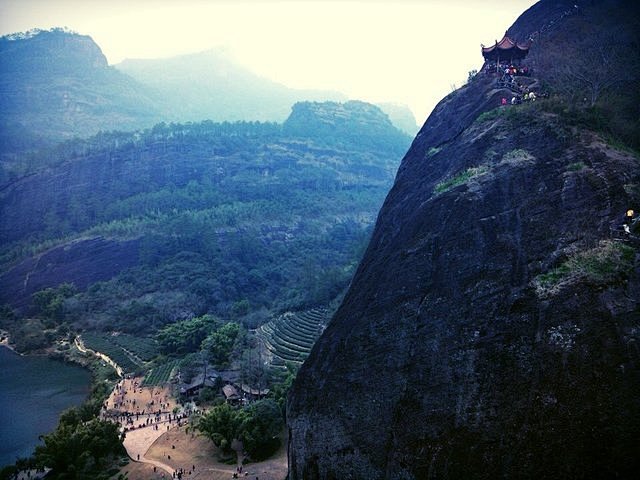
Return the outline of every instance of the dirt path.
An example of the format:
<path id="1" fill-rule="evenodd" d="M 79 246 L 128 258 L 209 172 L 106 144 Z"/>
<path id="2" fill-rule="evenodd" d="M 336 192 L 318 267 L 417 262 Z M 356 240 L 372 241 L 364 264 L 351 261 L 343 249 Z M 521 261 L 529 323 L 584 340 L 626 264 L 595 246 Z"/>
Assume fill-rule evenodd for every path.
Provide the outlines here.
<path id="1" fill-rule="evenodd" d="M 210 440 L 193 432 L 186 424 L 163 432 L 137 461 L 137 453 L 133 461 L 118 473 L 127 473 L 128 480 L 152 480 L 173 478 L 173 473 L 181 470 L 185 473 L 182 478 L 190 480 L 227 480 L 232 479 L 237 467 L 234 463 L 229 465 L 218 461 L 220 451 Z M 240 478 L 267 480 L 284 480 L 287 474 L 286 439 L 283 440 L 281 449 L 269 460 L 262 462 L 245 464 Z"/>
<path id="2" fill-rule="evenodd" d="M 167 431 L 163 428 L 156 431 L 152 426 L 133 430 L 128 432 L 123 443 L 128 454 L 133 460 L 148 463 L 171 474 L 174 470 L 168 465 L 160 461 L 152 459 L 148 459 L 145 455 L 151 445 L 161 436 Z"/>
<path id="3" fill-rule="evenodd" d="M 107 355 L 100 352 L 89 349 L 86 347 L 79 335 L 75 337 L 74 342 L 75 345 L 78 350 L 83 353 L 90 353 L 98 357 L 113 367 L 120 378 L 124 377 L 123 376 L 123 371 L 121 367 Z"/>
<path id="4" fill-rule="evenodd" d="M 156 440 L 146 454 L 146 458 L 160 461 L 168 464 L 176 470 L 181 468 L 190 473 L 182 479 L 209 480 L 230 480 L 238 467 L 235 463 L 228 465 L 219 461 L 220 450 L 207 438 L 195 433 L 183 426 L 169 431 Z M 281 447 L 275 455 L 266 461 L 245 464 L 240 478 L 246 478 L 253 480 L 257 477 L 261 480 L 284 480 L 287 475 L 286 441 L 283 441 Z M 130 480 L 135 480 L 130 476 Z"/>
<path id="5" fill-rule="evenodd" d="M 151 445 L 161 436 L 172 428 L 176 428 L 185 421 L 179 414 L 174 413 L 177 404 L 171 396 L 168 388 L 141 386 L 142 377 L 123 379 L 116 385 L 106 402 L 100 417 L 119 423 L 125 432 L 125 438 L 123 444 L 130 458 L 135 461 L 147 463 L 161 472 L 171 474 L 174 470 L 164 462 L 146 458 L 145 454 Z"/>

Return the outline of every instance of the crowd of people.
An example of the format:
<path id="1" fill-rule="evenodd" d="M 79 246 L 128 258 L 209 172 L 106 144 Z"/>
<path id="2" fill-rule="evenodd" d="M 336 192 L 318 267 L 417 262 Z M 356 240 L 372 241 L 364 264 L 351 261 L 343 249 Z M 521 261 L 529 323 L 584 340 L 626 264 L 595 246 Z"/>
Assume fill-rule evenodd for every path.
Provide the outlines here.
<path id="1" fill-rule="evenodd" d="M 499 77 L 496 83 L 498 88 L 508 88 L 513 94 L 510 99 L 507 97 L 501 97 L 501 105 L 518 105 L 524 103 L 535 102 L 537 98 L 546 97 L 547 95 L 534 92 L 529 85 L 532 82 L 520 81 L 520 77 L 530 77 L 531 71 L 527 65 L 514 65 L 510 63 L 505 63 L 487 62 L 483 68 L 483 71 L 488 74 L 496 73 Z"/>
<path id="2" fill-rule="evenodd" d="M 505 75 L 516 76 L 530 76 L 530 70 L 528 66 L 517 66 L 510 63 L 506 63 L 502 62 L 498 64 L 497 62 L 486 62 L 483 69 L 487 73 L 497 73 Z"/>
<path id="3" fill-rule="evenodd" d="M 537 97 L 534 91 L 530 92 L 527 90 L 522 94 L 514 94 L 509 102 L 506 97 L 502 97 L 501 101 L 501 105 L 506 105 L 509 103 L 512 105 L 516 105 L 529 102 L 534 102 L 538 96 Z"/>
<path id="4" fill-rule="evenodd" d="M 159 430 L 160 423 L 165 423 L 168 431 L 173 422 L 180 427 L 187 417 L 185 414 L 172 413 L 169 409 L 170 407 L 167 396 L 162 397 L 159 390 L 157 393 L 151 393 L 152 399 L 143 406 L 134 398 L 127 398 L 128 390 L 123 380 L 115 388 L 115 395 L 110 406 L 108 401 L 103 404 L 102 418 L 111 420 L 121 425 L 124 432 L 138 428 L 151 427 L 155 430 Z M 129 387 L 135 393 L 138 388 L 142 393 L 142 388 L 137 381 L 133 381 Z M 152 398 L 155 396 L 159 398 Z"/>

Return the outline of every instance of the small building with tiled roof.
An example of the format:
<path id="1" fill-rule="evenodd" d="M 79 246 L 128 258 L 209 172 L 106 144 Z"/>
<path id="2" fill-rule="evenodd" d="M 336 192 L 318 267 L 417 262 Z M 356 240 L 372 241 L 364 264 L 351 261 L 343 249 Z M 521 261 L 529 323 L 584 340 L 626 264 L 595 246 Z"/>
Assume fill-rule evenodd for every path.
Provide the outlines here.
<path id="1" fill-rule="evenodd" d="M 223 393 L 225 397 L 225 400 L 229 403 L 235 403 L 240 402 L 241 398 L 237 390 L 234 386 L 230 384 L 225 384 L 222 388 Z"/>

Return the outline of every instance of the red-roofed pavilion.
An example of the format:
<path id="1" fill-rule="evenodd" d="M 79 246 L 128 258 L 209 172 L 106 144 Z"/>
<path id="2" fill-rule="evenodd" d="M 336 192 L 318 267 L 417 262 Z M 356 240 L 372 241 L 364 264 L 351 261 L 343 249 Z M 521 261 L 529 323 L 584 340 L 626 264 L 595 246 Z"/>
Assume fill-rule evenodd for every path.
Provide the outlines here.
<path id="1" fill-rule="evenodd" d="M 486 61 L 505 62 L 511 62 L 524 59 L 527 55 L 530 47 L 530 43 L 522 44 L 516 42 L 510 38 L 505 34 L 503 39 L 491 46 L 487 47 L 481 44 L 482 50 L 482 54 Z"/>

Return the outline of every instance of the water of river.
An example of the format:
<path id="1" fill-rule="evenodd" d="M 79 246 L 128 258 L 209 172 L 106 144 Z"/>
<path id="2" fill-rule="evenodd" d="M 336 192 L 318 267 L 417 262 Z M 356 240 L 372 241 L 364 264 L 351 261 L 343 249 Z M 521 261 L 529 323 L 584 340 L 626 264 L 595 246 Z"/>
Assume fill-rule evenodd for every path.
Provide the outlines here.
<path id="1" fill-rule="evenodd" d="M 55 429 L 60 412 L 70 407 L 81 404 L 87 396 L 90 390 L 91 375 L 88 371 L 80 367 L 42 357 L 21 356 L 4 347 L 0 347 L 0 467 L 14 463 L 17 458 L 29 456 L 40 442 L 38 437 Z"/>

